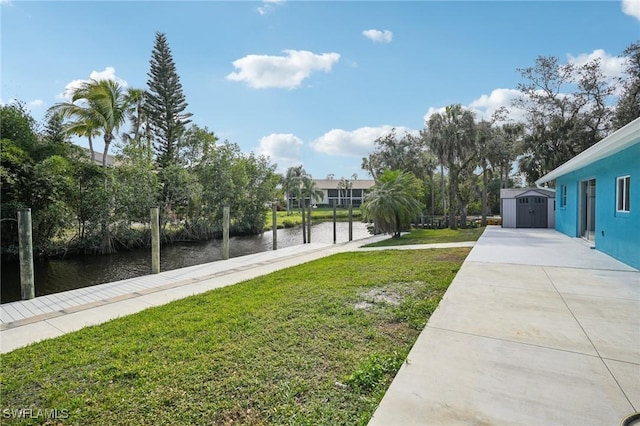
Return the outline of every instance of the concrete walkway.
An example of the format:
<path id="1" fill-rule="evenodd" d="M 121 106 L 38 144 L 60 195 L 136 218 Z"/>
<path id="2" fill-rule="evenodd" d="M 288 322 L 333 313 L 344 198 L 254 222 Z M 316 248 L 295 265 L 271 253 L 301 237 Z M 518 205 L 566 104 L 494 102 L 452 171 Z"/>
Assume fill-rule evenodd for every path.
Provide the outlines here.
<path id="1" fill-rule="evenodd" d="M 322 244 L 314 243 L 258 253 L 165 272 L 38 297 L 31 300 L 13 302 L 0 305 L 0 353 L 6 353 L 15 349 L 44 339 L 56 337 L 85 327 L 102 323 L 115 318 L 135 313 L 154 306 L 158 306 L 182 298 L 230 285 L 285 268 L 341 252 L 374 249 L 358 248 L 362 245 L 390 238 L 385 235 L 339 244 Z M 447 247 L 472 247 L 474 242 L 402 246 L 401 249 L 423 249 Z"/>
<path id="2" fill-rule="evenodd" d="M 467 258 L 437 309 L 422 332 L 368 425 L 617 425 L 628 415 L 640 410 L 640 272 L 582 243 L 551 230 L 529 230 L 488 227 Z"/>

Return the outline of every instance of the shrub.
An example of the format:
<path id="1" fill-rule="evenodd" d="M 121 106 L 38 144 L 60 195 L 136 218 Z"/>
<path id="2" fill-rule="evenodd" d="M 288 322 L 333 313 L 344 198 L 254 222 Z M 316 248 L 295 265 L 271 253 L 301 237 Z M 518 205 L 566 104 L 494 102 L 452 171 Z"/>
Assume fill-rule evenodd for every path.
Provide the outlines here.
<path id="1" fill-rule="evenodd" d="M 283 219 L 283 224 L 284 228 L 292 228 L 296 226 L 295 222 L 291 220 L 287 219 L 285 219 L 284 221 Z"/>
<path id="2" fill-rule="evenodd" d="M 382 356 L 378 354 L 374 354 L 370 356 L 349 376 L 345 380 L 346 384 L 354 389 L 364 393 L 371 392 L 384 385 L 391 375 L 396 373 L 404 361 L 405 356 L 395 352 L 391 355 Z"/>

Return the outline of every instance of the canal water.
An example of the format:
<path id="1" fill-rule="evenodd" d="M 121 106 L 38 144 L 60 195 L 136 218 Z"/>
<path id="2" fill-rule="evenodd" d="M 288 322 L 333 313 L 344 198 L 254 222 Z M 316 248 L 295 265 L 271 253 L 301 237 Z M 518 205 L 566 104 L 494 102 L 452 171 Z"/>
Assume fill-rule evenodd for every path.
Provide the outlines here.
<path id="1" fill-rule="evenodd" d="M 49 259 L 35 262 L 35 288 L 36 296 L 40 296 L 150 274 L 151 270 L 151 256 L 150 249 L 121 252 L 111 255 L 87 256 L 65 259 Z M 202 242 L 186 242 L 163 246 L 161 250 L 161 270 L 166 271 L 216 261 L 222 259 L 222 240 L 211 240 Z M 272 250 L 272 230 L 261 235 L 230 238 L 230 258 Z M 19 268 L 17 263 L 2 264 L 1 273 L 0 303 L 5 303 L 21 299 L 20 289 Z M 277 230 L 278 249 L 302 244 L 302 227 Z M 312 243 L 333 243 L 333 222 L 321 222 L 311 227 Z M 337 243 L 348 242 L 348 222 L 336 222 Z M 353 239 L 360 239 L 370 235 L 364 223 L 353 222 Z"/>

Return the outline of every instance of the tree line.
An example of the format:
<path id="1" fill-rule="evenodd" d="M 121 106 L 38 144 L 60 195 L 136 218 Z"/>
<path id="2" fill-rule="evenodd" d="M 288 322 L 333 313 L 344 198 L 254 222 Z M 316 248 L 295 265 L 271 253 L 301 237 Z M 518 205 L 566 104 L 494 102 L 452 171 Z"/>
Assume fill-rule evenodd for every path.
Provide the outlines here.
<path id="1" fill-rule="evenodd" d="M 446 215 L 450 228 L 465 227 L 468 213 L 481 215 L 484 226 L 488 214 L 499 212 L 499 189 L 522 185 L 532 186 L 536 180 L 640 116 L 640 42 L 634 42 L 624 50 L 625 66 L 623 76 L 613 80 L 606 77 L 600 59 L 594 59 L 581 65 L 572 63 L 560 64 L 558 57 L 538 57 L 533 66 L 517 69 L 523 80 L 518 86 L 519 96 L 512 102 L 511 109 L 504 107 L 496 111 L 490 119 L 478 119 L 473 112 L 457 104 L 447 106 L 444 110 L 430 115 L 420 133 L 399 135 L 394 131 L 375 140 L 375 150 L 362 160 L 362 168 L 370 173 L 377 182 L 368 200 L 387 206 L 386 217 L 393 217 L 393 205 L 400 214 L 409 204 L 414 207 L 404 220 L 386 220 L 386 226 L 396 227 L 405 226 L 421 211 L 434 215 Z M 422 186 L 411 191 L 412 199 L 421 202 L 421 209 L 412 202 L 398 203 L 398 199 L 407 197 L 406 192 L 384 190 L 399 178 L 388 174 L 390 170 L 412 175 Z M 365 203 L 364 212 L 369 217 L 379 217 L 381 213 L 372 211 L 374 203 Z M 523 118 L 513 119 L 511 111 L 523 111 Z M 378 197 L 397 197 L 382 204 Z M 405 182 L 404 187 L 413 187 Z"/>
<path id="2" fill-rule="evenodd" d="M 280 178 L 266 156 L 242 153 L 237 144 L 227 141 L 220 142 L 214 133 L 193 123 L 165 34 L 156 33 L 148 75 L 147 89 L 125 88 L 114 80 L 90 80 L 71 90 L 68 101 L 53 105 L 48 111 L 43 129 L 31 116 L 21 102 L 0 106 L 1 161 L 0 176 L 2 203 L 0 207 L 2 254 L 13 257 L 17 251 L 17 225 L 15 218 L 18 209 L 27 207 L 32 209 L 34 250 L 42 256 L 70 253 L 110 253 L 120 248 L 147 246 L 150 240 L 148 225 L 150 208 L 160 206 L 163 235 L 164 240 L 187 240 L 213 238 L 222 232 L 222 206 L 229 206 L 232 213 L 232 233 L 237 234 L 256 234 L 262 232 L 268 204 L 275 199 Z M 71 143 L 73 136 L 87 139 L 88 151 Z M 98 154 L 94 149 L 95 138 L 102 138 L 105 150 Z M 114 157 L 109 154 L 113 144 L 119 144 L 119 154 Z"/>
<path id="3" fill-rule="evenodd" d="M 126 88 L 112 80 L 90 80 L 71 90 L 69 100 L 50 107 L 44 125 L 37 124 L 21 102 L 0 106 L 1 164 L 0 238 L 3 255 L 15 255 L 17 248 L 16 210 L 26 207 L 32 208 L 34 246 L 40 255 L 75 253 L 109 253 L 121 247 L 128 248 L 149 245 L 149 208 L 160 206 L 164 240 L 205 239 L 220 235 L 223 205 L 232 207 L 232 233 L 253 235 L 262 232 L 268 204 L 284 195 L 287 210 L 291 210 L 290 201 L 317 200 L 320 192 L 302 166 L 289 168 L 284 176 L 278 175 L 267 157 L 242 153 L 238 145 L 228 141 L 220 142 L 214 133 L 193 123 L 165 33 L 156 33 L 148 74 L 147 88 Z M 377 220 L 380 230 L 395 233 L 418 214 L 446 215 L 450 226 L 465 225 L 466 214 L 481 214 L 484 225 L 487 214 L 499 212 L 499 189 L 521 184 L 529 184 L 640 115 L 640 41 L 625 48 L 626 67 L 624 75 L 616 81 L 606 79 L 598 58 L 581 65 L 560 63 L 556 57 L 538 57 L 532 66 L 518 70 L 524 81 L 517 86 L 521 95 L 511 106 L 525 112 L 523 118 L 515 120 L 507 107 L 499 110 L 489 119 L 478 120 L 471 111 L 457 104 L 431 115 L 420 133 L 399 135 L 394 131 L 375 140 L 375 150 L 362 160 L 362 167 L 377 181 L 362 212 L 366 219 Z M 87 138 L 88 152 L 71 143 L 71 137 Z M 95 138 L 104 140 L 103 153 L 94 152 Z M 120 147 L 114 166 L 110 152 L 115 143 Z"/>

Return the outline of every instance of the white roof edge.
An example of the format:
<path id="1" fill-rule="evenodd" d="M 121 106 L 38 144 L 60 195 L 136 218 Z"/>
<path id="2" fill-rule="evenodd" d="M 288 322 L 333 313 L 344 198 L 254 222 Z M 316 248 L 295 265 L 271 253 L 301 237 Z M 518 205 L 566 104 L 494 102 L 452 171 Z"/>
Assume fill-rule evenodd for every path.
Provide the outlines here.
<path id="1" fill-rule="evenodd" d="M 534 182 L 538 186 L 542 184 L 556 179 L 561 176 L 579 169 L 587 165 L 618 152 L 640 141 L 640 117 L 636 119 L 579 154 Z"/>

